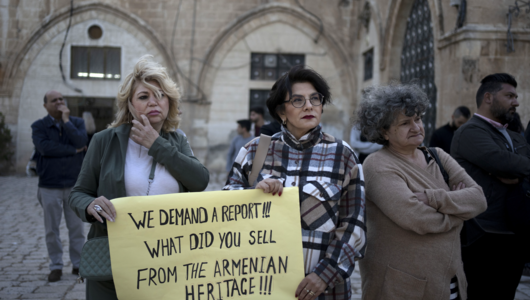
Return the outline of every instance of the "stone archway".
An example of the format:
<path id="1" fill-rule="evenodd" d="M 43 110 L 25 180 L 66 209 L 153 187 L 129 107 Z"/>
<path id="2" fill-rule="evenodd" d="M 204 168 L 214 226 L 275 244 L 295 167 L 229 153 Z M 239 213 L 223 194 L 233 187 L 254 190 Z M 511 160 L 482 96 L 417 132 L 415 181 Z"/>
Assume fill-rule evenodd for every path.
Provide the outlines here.
<path id="1" fill-rule="evenodd" d="M 212 81 L 216 75 L 215 66 L 219 66 L 221 62 L 229 51 L 240 41 L 250 33 L 259 28 L 274 23 L 282 23 L 298 29 L 300 33 L 313 40 L 318 36 L 318 44 L 324 47 L 329 51 L 335 65 L 338 66 L 346 66 L 350 64 L 349 52 L 342 44 L 337 41 L 340 39 L 331 32 L 325 31 L 319 34 L 319 24 L 314 17 L 299 9 L 291 6 L 279 3 L 273 3 L 260 6 L 240 16 L 235 20 L 224 28 L 221 33 L 212 43 L 208 49 L 206 57 L 206 62 L 201 69 L 199 79 L 199 86 L 201 86 L 206 94 L 211 93 Z M 340 80 L 348 87 L 350 93 L 355 90 L 355 73 L 351 71 L 351 68 L 344 68 L 344 73 Z"/>
<path id="2" fill-rule="evenodd" d="M 22 172 L 33 149 L 30 126 L 32 122 L 46 115 L 45 111 L 42 107 L 42 99 L 45 92 L 52 89 L 57 90 L 67 96 L 84 96 L 114 98 L 118 90 L 121 80 L 113 81 L 74 80 L 69 78 L 70 71 L 70 46 L 116 46 L 121 48 L 121 74 L 129 73 L 137 59 L 144 54 L 153 54 L 156 60 L 171 68 L 172 64 L 164 48 L 152 31 L 132 16 L 107 5 L 93 4 L 76 7 L 74 11 L 70 32 L 63 53 L 63 66 L 67 80 L 70 84 L 83 89 L 83 95 L 80 95 L 67 87 L 62 80 L 59 68 L 59 53 L 64 37 L 69 18 L 68 12 L 60 12 L 42 29 L 36 32 L 21 50 L 9 74 L 11 82 L 17 82 L 12 97 L 18 104 L 18 113 L 16 131 L 16 172 Z M 86 33 L 88 28 L 91 24 L 97 24 L 103 27 L 105 32 L 100 40 L 95 41 L 89 39 Z M 15 65 L 18 61 L 18 67 L 14 71 Z"/>
<path id="3" fill-rule="evenodd" d="M 385 81 L 403 81 L 407 82 L 414 78 L 419 78 L 405 74 L 407 70 L 403 70 L 402 55 L 406 52 L 404 48 L 407 31 L 408 20 L 417 0 L 392 0 L 389 6 L 390 7 L 388 21 L 386 25 L 384 45 L 382 50 L 381 69 L 384 70 Z M 441 37 L 443 30 L 441 22 L 435 22 L 443 19 L 443 15 L 439 3 L 434 0 L 422 0 L 424 7 L 429 15 L 431 25 L 428 29 L 430 32 L 432 44 L 429 48 L 432 53 L 432 72 L 429 80 L 420 81 L 419 84 L 425 86 L 424 90 L 428 93 L 431 101 L 431 107 L 428 111 L 428 119 L 425 125 L 427 136 L 425 142 L 427 142 L 436 125 L 436 119 L 439 113 L 437 109 L 438 103 L 438 99 L 440 91 L 435 88 L 440 85 L 441 80 L 441 71 L 439 59 L 438 40 Z M 429 62 L 424 66 L 429 68 Z M 420 68 L 423 67 L 420 63 Z M 431 85 L 429 88 L 430 81 Z"/>
<path id="4" fill-rule="evenodd" d="M 248 118 L 250 89 L 270 90 L 274 81 L 250 81 L 250 61 L 251 53 L 304 54 L 306 65 L 313 68 L 327 79 L 332 89 L 334 105 L 327 107 L 322 117 L 322 123 L 325 131 L 340 138 L 346 137 L 350 129 L 350 113 L 355 105 L 353 100 L 357 85 L 348 53 L 331 33 L 325 31 L 315 44 L 315 39 L 319 34 L 318 22 L 304 12 L 283 4 L 270 4 L 258 8 L 240 17 L 226 28 L 223 32 L 212 44 L 208 51 L 207 60 L 200 74 L 200 85 L 210 101 L 204 108 L 203 116 L 207 116 L 202 128 L 203 135 L 198 142 L 194 141 L 194 145 L 199 144 L 204 145 L 207 150 L 206 164 L 211 173 L 225 173 L 223 165 L 230 140 L 230 132 L 235 130 L 235 120 Z"/>
<path id="5" fill-rule="evenodd" d="M 381 70 L 385 70 L 385 81 L 400 79 L 400 63 L 401 51 L 403 47 L 403 38 L 405 33 L 407 22 L 406 22 L 415 0 L 390 0 L 388 7 L 385 26 L 382 41 L 380 66 Z M 435 55 L 435 63 L 438 64 L 438 53 L 437 49 L 438 39 L 443 33 L 441 24 L 435 20 L 443 20 L 443 12 L 440 5 L 437 0 L 427 0 L 431 14 L 431 19 L 433 22 L 433 27 Z"/>

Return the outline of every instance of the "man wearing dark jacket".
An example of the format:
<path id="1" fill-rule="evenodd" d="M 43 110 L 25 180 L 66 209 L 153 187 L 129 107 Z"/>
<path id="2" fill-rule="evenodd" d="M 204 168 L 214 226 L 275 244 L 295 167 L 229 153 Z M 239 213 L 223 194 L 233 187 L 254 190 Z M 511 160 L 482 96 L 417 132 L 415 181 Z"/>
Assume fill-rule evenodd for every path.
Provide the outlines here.
<path id="1" fill-rule="evenodd" d="M 510 74 L 499 73 L 487 76 L 482 81 L 476 97 L 478 110 L 476 114 L 454 134 L 451 149 L 451 154 L 475 181 L 482 187 L 488 203 L 488 209 L 475 218 L 476 226 L 472 227 L 470 223 L 466 222 L 466 235 L 478 237 L 468 246 L 462 248 L 462 258 L 468 284 L 468 299 L 513 299 L 523 270 L 524 260 L 519 239 L 507 222 L 505 212 L 509 191 L 520 183 L 523 178 L 530 176 L 530 148 L 522 135 L 506 129 L 507 124 L 513 116 L 518 105 L 516 88 L 518 83 Z"/>
<path id="2" fill-rule="evenodd" d="M 64 210 L 65 219 L 69 234 L 69 251 L 73 269 L 72 273 L 78 275 L 81 252 L 85 239 L 83 231 L 83 223 L 68 206 L 69 194 L 77 179 L 83 160 L 87 142 L 87 135 L 83 119 L 70 116 L 70 111 L 65 104 L 61 93 L 54 91 L 49 91 L 44 98 L 44 107 L 47 111 L 48 115 L 32 124 L 32 137 L 37 153 L 37 170 L 39 177 L 38 199 L 44 211 L 44 222 L 46 234 L 46 243 L 49 257 L 51 261 L 49 266 L 51 271 L 48 277 L 48 281 L 53 282 L 60 280 L 63 266 L 62 254 L 63 254 L 59 228 L 62 215 Z"/>
<path id="3" fill-rule="evenodd" d="M 461 106 L 456 108 L 452 116 L 451 122 L 435 130 L 430 140 L 429 147 L 438 147 L 445 151 L 446 153 L 450 153 L 452 138 L 453 140 L 454 133 L 457 129 L 468 121 L 470 117 L 470 110 L 465 106 Z"/>

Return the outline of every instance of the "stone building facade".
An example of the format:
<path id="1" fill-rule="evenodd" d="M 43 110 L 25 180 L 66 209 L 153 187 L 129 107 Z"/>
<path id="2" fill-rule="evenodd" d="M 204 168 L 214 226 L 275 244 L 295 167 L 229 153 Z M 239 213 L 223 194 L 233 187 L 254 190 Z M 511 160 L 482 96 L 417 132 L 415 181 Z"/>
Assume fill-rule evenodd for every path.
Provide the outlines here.
<path id="1" fill-rule="evenodd" d="M 113 115 L 113 102 L 122 78 L 128 74 L 139 57 L 148 54 L 167 67 L 171 76 L 177 81 L 184 95 L 181 107 L 184 112 L 181 127 L 187 134 L 195 154 L 211 170 L 213 182 L 223 182 L 225 158 L 230 140 L 235 136 L 236 120 L 248 117 L 250 106 L 263 103 L 268 90 L 282 71 L 299 61 L 321 73 L 332 87 L 333 104 L 325 110 L 322 120 L 324 130 L 347 141 L 355 110 L 363 89 L 372 85 L 414 79 L 428 92 L 432 105 L 424 124 L 428 132 L 446 123 L 457 106 L 464 105 L 476 110 L 474 96 L 480 79 L 489 73 L 506 72 L 513 74 L 519 82 L 520 113 L 525 126 L 530 118 L 529 92 L 530 40 L 530 15 L 522 8 L 518 14 L 511 14 L 511 26 L 508 26 L 508 14 L 516 4 L 525 6 L 528 1 L 512 0 L 170 0 L 0 0 L 0 107 L 14 135 L 13 146 L 15 153 L 13 172 L 22 173 L 33 150 L 30 124 L 45 115 L 42 100 L 46 90 L 55 89 L 65 94 L 74 115 L 88 109 L 96 115 L 101 128 Z M 87 53 L 104 53 L 102 58 Z M 98 62 L 106 71 L 98 71 Z"/>

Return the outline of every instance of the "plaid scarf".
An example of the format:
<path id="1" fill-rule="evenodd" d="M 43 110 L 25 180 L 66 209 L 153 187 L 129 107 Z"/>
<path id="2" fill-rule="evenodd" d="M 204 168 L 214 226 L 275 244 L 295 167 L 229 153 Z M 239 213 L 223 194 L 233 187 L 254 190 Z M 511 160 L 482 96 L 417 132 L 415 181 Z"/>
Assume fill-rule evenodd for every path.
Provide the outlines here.
<path id="1" fill-rule="evenodd" d="M 295 138 L 283 125 L 282 131 L 273 135 L 263 167 L 258 177 L 258 182 L 270 178 L 281 181 L 284 187 L 298 186 L 300 191 L 299 195 L 305 270 L 306 274 L 314 272 L 329 285 L 326 291 L 316 299 L 351 299 L 351 290 L 349 278 L 354 270 L 355 261 L 363 257 L 366 240 L 364 182 L 362 168 L 357 157 L 347 143 L 321 131 L 322 127 L 318 126 L 299 139 Z M 230 171 L 225 190 L 231 190 L 252 188 L 248 180 L 259 141 L 259 137 L 250 142 L 241 149 Z"/>

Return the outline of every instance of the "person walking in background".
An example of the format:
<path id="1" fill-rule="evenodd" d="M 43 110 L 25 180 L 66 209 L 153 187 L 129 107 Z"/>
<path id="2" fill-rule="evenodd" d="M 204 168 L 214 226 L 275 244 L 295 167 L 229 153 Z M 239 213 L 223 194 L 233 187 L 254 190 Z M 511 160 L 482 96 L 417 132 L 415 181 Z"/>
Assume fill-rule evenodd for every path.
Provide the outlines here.
<path id="1" fill-rule="evenodd" d="M 272 136 L 264 163 L 255 182 L 249 182 L 249 176 L 260 138 L 256 138 L 241 149 L 231 169 L 225 190 L 234 190 L 252 188 L 261 189 L 266 193 L 281 196 L 283 187 L 299 187 L 300 214 L 291 216 L 301 221 L 305 277 L 298 285 L 295 297 L 302 300 L 346 300 L 351 298 L 350 277 L 354 270 L 355 262 L 363 257 L 365 248 L 365 235 L 364 186 L 362 169 L 355 154 L 348 144 L 324 132 L 319 124 L 324 106 L 331 102 L 331 94 L 327 82 L 316 72 L 298 65 L 279 78 L 273 86 L 267 104 L 270 113 L 275 120 L 282 123 L 282 131 Z"/>
<path id="2" fill-rule="evenodd" d="M 95 122 L 93 116 L 91 112 L 86 111 L 82 113 L 82 117 L 85 123 L 85 125 L 87 133 L 88 140 L 87 143 L 87 148 L 89 145 L 93 135 L 96 133 L 96 129 Z"/>
<path id="3" fill-rule="evenodd" d="M 44 107 L 49 115 L 31 124 L 32 138 L 36 150 L 37 172 L 39 177 L 38 200 L 43 208 L 44 222 L 46 235 L 45 239 L 49 257 L 51 261 L 49 267 L 51 271 L 47 278 L 49 282 L 59 281 L 62 275 L 63 263 L 63 249 L 61 241 L 59 228 L 63 212 L 68 230 L 69 238 L 69 252 L 72 265 L 72 274 L 78 275 L 82 247 L 85 241 L 82 222 L 68 206 L 68 199 L 72 188 L 75 184 L 81 168 L 87 143 L 87 135 L 83 119 L 70 116 L 70 111 L 65 104 L 62 94 L 56 91 L 48 91 L 44 97 Z"/>
<path id="4" fill-rule="evenodd" d="M 506 215 L 508 198 L 512 189 L 526 177 L 530 176 L 530 148 L 522 135 L 506 129 L 507 124 L 513 117 L 518 105 L 517 82 L 513 76 L 501 72 L 484 77 L 476 95 L 477 111 L 471 119 L 455 132 L 451 148 L 451 155 L 483 189 L 489 206 L 486 211 L 475 218 L 477 225 L 472 227 L 472 223 L 466 223 L 465 233 L 467 237 L 475 237 L 474 241 L 469 239 L 463 241 L 468 245 L 462 248 L 462 256 L 465 272 L 468 282 L 468 300 L 497 299 L 514 299 L 524 266 L 524 254 L 518 237 L 510 227 Z"/>
<path id="5" fill-rule="evenodd" d="M 429 147 L 438 147 L 442 149 L 447 153 L 450 153 L 452 138 L 453 140 L 454 133 L 457 129 L 468 121 L 470 117 L 470 110 L 465 106 L 458 106 L 455 110 L 451 118 L 452 118 L 451 122 L 435 130 L 430 140 Z"/>
<path id="6" fill-rule="evenodd" d="M 241 148 L 253 139 L 249 131 L 251 126 L 250 120 L 238 120 L 237 135 L 232 141 L 228 153 L 227 158 L 226 171 L 229 172 Z"/>
<path id="7" fill-rule="evenodd" d="M 252 123 L 251 129 L 250 132 L 253 137 L 258 137 L 261 133 L 261 127 L 268 123 L 270 123 L 265 121 L 264 116 L 264 109 L 261 107 L 253 107 L 250 109 L 250 113 L 249 118 Z"/>
<path id="8" fill-rule="evenodd" d="M 369 154 L 370 154 L 379 150 L 384 146 L 376 143 L 369 142 L 366 138 L 357 127 L 358 126 L 353 126 L 350 133 L 350 145 L 358 155 L 360 161 L 362 164 Z"/>
<path id="9" fill-rule="evenodd" d="M 367 248 L 365 258 L 359 262 L 362 280 L 362 299 L 401 299 L 405 300 L 426 299 L 466 299 L 466 281 L 460 255 L 460 232 L 464 221 L 478 215 L 486 209 L 486 201 L 481 188 L 454 159 L 440 148 L 432 149 L 421 147 L 425 134 L 421 117 L 429 106 L 428 96 L 417 85 L 391 85 L 370 88 L 363 95 L 358 116 L 358 126 L 369 141 L 385 145 L 382 149 L 368 156 L 363 166 L 366 190 L 366 204 Z"/>

